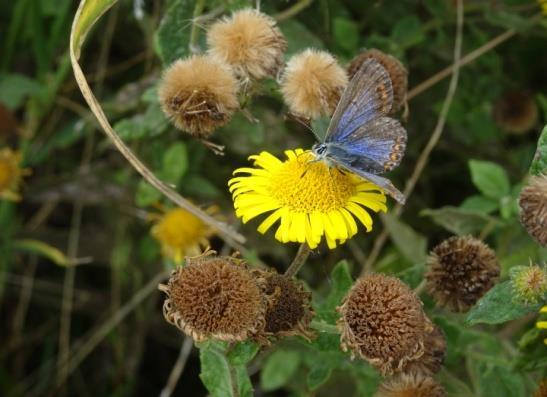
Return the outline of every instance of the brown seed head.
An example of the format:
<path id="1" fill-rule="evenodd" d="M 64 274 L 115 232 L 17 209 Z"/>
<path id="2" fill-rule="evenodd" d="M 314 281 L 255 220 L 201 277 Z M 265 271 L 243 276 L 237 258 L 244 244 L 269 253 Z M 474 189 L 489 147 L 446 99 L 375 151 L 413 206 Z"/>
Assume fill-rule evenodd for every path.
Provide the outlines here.
<path id="1" fill-rule="evenodd" d="M 201 341 L 211 338 L 228 341 L 241 341 L 263 332 L 264 324 L 265 302 L 261 295 L 261 289 L 243 262 L 232 257 L 210 257 L 203 256 L 187 259 L 185 267 L 180 267 L 173 271 L 167 285 L 160 285 L 160 289 L 168 295 L 164 303 L 164 316 L 169 323 L 173 324 L 197 341 Z"/>
<path id="2" fill-rule="evenodd" d="M 470 309 L 494 284 L 501 271 L 494 251 L 481 241 L 469 236 L 459 237 L 455 236 L 446 240 L 434 248 L 430 254 L 427 261 L 429 269 L 425 275 L 427 283 L 426 287 L 439 306 L 445 307 L 453 311 L 464 312 Z"/>
<path id="3" fill-rule="evenodd" d="M 338 310 L 342 314 L 337 324 L 341 334 L 341 346 L 344 351 L 351 350 L 352 356 L 356 355 L 366 360 L 378 369 L 384 375 L 400 371 L 407 362 L 421 357 L 424 352 L 424 342 L 425 318 L 421 302 L 411 290 L 397 278 L 378 274 L 361 277 L 354 285 L 344 299 L 342 306 Z"/>
<path id="4" fill-rule="evenodd" d="M 447 395 L 443 387 L 432 378 L 418 373 L 414 373 L 410 374 L 400 374 L 395 376 L 381 384 L 374 397 L 446 397 Z"/>
<path id="5" fill-rule="evenodd" d="M 237 97 L 238 85 L 237 81 L 228 65 L 209 56 L 195 55 L 188 58 L 175 61 L 164 73 L 158 89 L 159 99 L 164 113 L 169 117 L 176 127 L 198 138 L 208 137 L 215 129 L 227 123 L 239 105 Z"/>
<path id="6" fill-rule="evenodd" d="M 520 211 L 520 218 L 521 222 L 531 236 L 543 247 L 547 247 L 547 175 L 532 176 L 528 184 L 521 192 L 519 201 Z"/>
<path id="7" fill-rule="evenodd" d="M 416 360 L 409 361 L 403 369 L 404 373 L 417 372 L 426 375 L 432 375 L 440 371 L 445 358 L 446 350 L 446 341 L 443 330 L 434 324 L 426 316 L 426 324 L 424 338 L 424 354 Z"/>
<path id="8" fill-rule="evenodd" d="M 254 269 L 253 274 L 262 288 L 262 292 L 266 299 L 267 305 L 265 317 L 265 336 L 283 336 L 300 335 L 310 339 L 314 334 L 309 328 L 309 324 L 313 317 L 314 313 L 311 307 L 311 294 L 305 288 L 301 282 L 293 278 L 281 275 L 272 270 Z"/>
<path id="9" fill-rule="evenodd" d="M 402 63 L 396 58 L 388 54 L 386 54 L 376 49 L 371 49 L 363 52 L 352 59 L 346 68 L 350 79 L 355 75 L 362 65 L 365 60 L 372 58 L 378 61 L 387 71 L 392 82 L 393 94 L 393 104 L 391 109 L 391 113 L 395 113 L 403 107 L 406 101 L 408 82 L 408 72 Z"/>
<path id="10" fill-rule="evenodd" d="M 333 56 L 326 52 L 309 49 L 292 57 L 288 62 L 281 80 L 281 92 L 291 112 L 298 116 L 309 118 L 317 118 L 321 116 L 331 116 L 333 113 L 347 84 L 348 80 L 346 73 Z"/>
<path id="11" fill-rule="evenodd" d="M 538 108 L 533 96 L 529 92 L 523 91 L 512 91 L 504 94 L 497 100 L 493 107 L 492 114 L 494 120 L 499 127 L 509 133 L 518 134 L 524 133 L 534 127 L 538 120 Z"/>
<path id="12" fill-rule="evenodd" d="M 244 9 L 234 13 L 231 17 L 222 19 L 211 26 L 207 33 L 207 42 L 210 48 L 209 53 L 231 65 L 238 77 L 243 78 L 262 79 L 269 76 L 274 77 L 283 65 L 283 55 L 287 47 L 287 43 L 277 26 L 274 19 L 254 9 Z"/>

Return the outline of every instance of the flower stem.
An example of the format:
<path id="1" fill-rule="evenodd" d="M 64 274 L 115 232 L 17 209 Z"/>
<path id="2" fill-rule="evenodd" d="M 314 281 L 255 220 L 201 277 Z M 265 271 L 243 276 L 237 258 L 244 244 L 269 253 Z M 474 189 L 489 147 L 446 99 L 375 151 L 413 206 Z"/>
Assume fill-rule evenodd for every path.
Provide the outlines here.
<path id="1" fill-rule="evenodd" d="M 297 254 L 292 262 L 285 272 L 285 276 L 290 277 L 294 277 L 306 261 L 311 251 L 307 243 L 302 243 L 298 250 Z"/>
<path id="2" fill-rule="evenodd" d="M 329 324 L 323 321 L 316 320 L 312 320 L 310 326 L 312 328 L 318 331 L 331 334 L 338 334 L 340 333 L 337 327 L 334 325 Z"/>

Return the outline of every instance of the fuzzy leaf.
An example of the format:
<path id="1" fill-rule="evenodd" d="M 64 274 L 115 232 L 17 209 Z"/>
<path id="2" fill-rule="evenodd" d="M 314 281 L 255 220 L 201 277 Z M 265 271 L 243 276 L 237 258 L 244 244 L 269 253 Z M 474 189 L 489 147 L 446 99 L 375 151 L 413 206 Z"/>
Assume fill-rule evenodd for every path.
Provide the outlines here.
<path id="1" fill-rule="evenodd" d="M 482 297 L 479 301 L 471 310 L 467 315 L 466 324 L 473 325 L 478 323 L 495 324 L 503 323 L 523 316 L 529 313 L 535 312 L 539 309 L 541 305 L 527 305 L 517 302 L 513 297 L 512 287 L 510 281 L 506 281 L 496 285 Z"/>
<path id="2" fill-rule="evenodd" d="M 509 179 L 504 169 L 500 166 L 492 162 L 475 160 L 470 160 L 469 164 L 472 180 L 477 189 L 483 193 L 487 197 L 496 199 L 500 199 L 510 193 L 510 184 Z"/>
<path id="3" fill-rule="evenodd" d="M 547 174 L 547 124 L 544 128 L 538 141 L 537 148 L 533 161 L 530 168 L 530 174 L 534 175 Z"/>
<path id="4" fill-rule="evenodd" d="M 345 261 L 341 261 L 335 266 L 330 275 L 331 283 L 330 291 L 327 297 L 323 303 L 319 305 L 317 317 L 333 324 L 337 317 L 334 309 L 341 303 L 343 298 L 350 288 L 353 282 L 349 268 L 349 264 Z"/>
<path id="5" fill-rule="evenodd" d="M 317 389 L 326 382 L 328 381 L 332 372 L 332 365 L 330 361 L 324 360 L 313 360 L 312 365 L 308 373 L 307 378 L 307 384 L 310 390 L 313 391 Z"/>
<path id="6" fill-rule="evenodd" d="M 426 257 L 427 241 L 424 236 L 416 232 L 409 226 L 397 218 L 390 214 L 382 214 L 382 219 L 384 222 L 392 240 L 401 253 L 405 256 L 406 259 L 412 263 L 420 263 L 425 261 Z"/>
<path id="7" fill-rule="evenodd" d="M 168 65 L 177 59 L 185 57 L 189 53 L 189 49 L 188 45 L 190 37 L 191 25 L 191 20 L 194 6 L 194 2 L 190 0 L 173 0 L 166 11 L 154 38 L 156 51 L 164 64 Z"/>
<path id="8" fill-rule="evenodd" d="M 485 214 L 491 213 L 496 210 L 499 206 L 499 201 L 491 198 L 480 195 L 475 195 L 467 198 L 464 201 L 460 206 L 460 208 L 466 210 L 479 212 Z"/>
<path id="9" fill-rule="evenodd" d="M 188 156 L 186 147 L 184 143 L 179 142 L 172 145 L 165 153 L 163 157 L 163 164 L 161 174 L 164 180 L 175 185 L 179 182 L 180 178 L 186 173 L 188 166 Z"/>
<path id="10" fill-rule="evenodd" d="M 426 209 L 421 211 L 419 215 L 431 217 L 433 222 L 447 230 L 457 235 L 463 235 L 472 234 L 481 231 L 489 223 L 496 224 L 500 223 L 496 219 L 478 211 L 474 211 L 450 206 L 446 206 L 438 209 Z"/>
<path id="11" fill-rule="evenodd" d="M 264 391 L 269 391 L 274 390 L 286 384 L 295 373 L 298 368 L 300 361 L 300 357 L 298 352 L 294 351 L 277 350 L 269 356 L 265 364 L 261 373 L 261 386 Z"/>
<path id="12" fill-rule="evenodd" d="M 228 353 L 228 357 L 231 363 L 244 365 L 254 358 L 259 349 L 259 345 L 256 343 L 248 341 L 240 342 L 236 344 L 232 347 Z"/>

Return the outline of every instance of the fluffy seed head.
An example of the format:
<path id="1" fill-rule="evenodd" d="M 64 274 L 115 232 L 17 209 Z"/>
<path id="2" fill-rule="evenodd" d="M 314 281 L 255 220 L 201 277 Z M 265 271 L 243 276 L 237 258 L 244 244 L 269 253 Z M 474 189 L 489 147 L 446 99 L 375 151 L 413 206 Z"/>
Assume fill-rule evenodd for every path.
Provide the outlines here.
<path id="1" fill-rule="evenodd" d="M 410 374 L 399 374 L 381 384 L 374 397 L 446 397 L 447 395 L 443 387 L 434 380 L 433 378 L 416 373 Z"/>
<path id="2" fill-rule="evenodd" d="M 403 372 L 407 373 L 412 372 L 417 372 L 426 375 L 432 375 L 440 371 L 444 361 L 446 352 L 446 341 L 443 330 L 431 322 L 426 316 L 426 324 L 424 334 L 424 354 L 415 360 L 408 362 L 406 366 L 403 368 Z"/>
<path id="3" fill-rule="evenodd" d="M 241 341 L 263 331 L 265 306 L 260 287 L 243 262 L 232 257 L 211 257 L 202 256 L 187 259 L 185 267 L 179 267 L 173 271 L 167 285 L 160 285 L 160 290 L 164 291 L 167 295 L 163 308 L 165 318 L 169 323 L 173 324 L 197 341 L 201 341 L 211 338 L 228 341 Z"/>
<path id="4" fill-rule="evenodd" d="M 300 335 L 309 338 L 313 336 L 313 332 L 309 329 L 309 325 L 314 313 L 311 307 L 311 294 L 305 288 L 301 282 L 295 279 L 281 275 L 272 270 L 254 269 L 253 274 L 258 281 L 258 284 L 262 286 L 262 294 L 266 297 L 267 306 L 265 316 L 265 336 L 283 336 Z"/>
<path id="5" fill-rule="evenodd" d="M 287 43 L 277 26 L 274 19 L 254 9 L 244 9 L 234 13 L 231 17 L 222 19 L 211 26 L 207 33 L 207 41 L 210 54 L 222 60 L 231 66 L 238 77 L 243 78 L 262 79 L 269 76 L 275 76 L 283 64 L 283 55 L 287 47 Z"/>
<path id="6" fill-rule="evenodd" d="M 201 138 L 207 137 L 217 128 L 227 123 L 239 105 L 237 97 L 238 84 L 230 67 L 224 63 L 210 56 L 200 55 L 195 55 L 188 58 L 175 61 L 164 73 L 158 89 L 159 98 L 163 111 L 176 127 L 194 136 Z"/>
<path id="7" fill-rule="evenodd" d="M 387 71 L 391 80 L 393 89 L 393 103 L 391 113 L 395 113 L 403 107 L 406 101 L 408 82 L 408 72 L 402 63 L 396 58 L 388 54 L 382 52 L 376 49 L 371 49 L 363 52 L 352 59 L 346 68 L 350 79 L 355 75 L 362 65 L 367 59 L 372 58 L 379 62 Z"/>
<path id="8" fill-rule="evenodd" d="M 528 184 L 521 192 L 519 201 L 520 211 L 520 218 L 521 222 L 531 236 L 543 247 L 547 247 L 547 175 L 532 176 Z"/>
<path id="9" fill-rule="evenodd" d="M 534 127 L 538 119 L 538 109 L 533 97 L 529 92 L 523 91 L 512 91 L 504 94 L 498 99 L 494 105 L 492 112 L 494 120 L 499 127 L 509 133 L 518 134 L 524 133 Z"/>
<path id="10" fill-rule="evenodd" d="M 546 266 L 532 265 L 530 266 L 518 266 L 511 269 L 510 274 L 511 283 L 513 288 L 514 297 L 519 301 L 529 304 L 536 304 L 547 296 L 547 270 Z"/>
<path id="11" fill-rule="evenodd" d="M 337 309 L 342 314 L 337 324 L 341 334 L 341 346 L 344 351 L 351 350 L 352 357 L 356 355 L 366 360 L 378 369 L 384 375 L 389 375 L 402 370 L 407 362 L 421 357 L 424 353 L 424 342 L 425 318 L 421 302 L 411 290 L 397 278 L 378 274 L 361 277 L 354 285 L 344 299 L 342 306 Z"/>
<path id="12" fill-rule="evenodd" d="M 281 80 L 281 92 L 291 112 L 298 116 L 309 118 L 315 118 L 332 115 L 348 82 L 346 72 L 328 52 L 309 49 L 292 57 L 288 62 Z"/>
<path id="13" fill-rule="evenodd" d="M 453 311 L 464 312 L 470 309 L 494 284 L 501 271 L 494 251 L 481 241 L 469 236 L 459 237 L 455 236 L 446 240 L 434 248 L 430 254 L 427 261 L 429 269 L 425 275 L 427 283 L 426 287 L 439 306 L 445 307 Z"/>

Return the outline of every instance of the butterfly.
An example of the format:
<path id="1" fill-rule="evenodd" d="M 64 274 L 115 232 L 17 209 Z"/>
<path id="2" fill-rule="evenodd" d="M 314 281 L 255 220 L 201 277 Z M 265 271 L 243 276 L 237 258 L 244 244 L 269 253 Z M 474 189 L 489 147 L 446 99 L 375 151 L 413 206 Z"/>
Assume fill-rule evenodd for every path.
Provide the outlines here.
<path id="1" fill-rule="evenodd" d="M 314 161 L 325 161 L 329 167 L 333 165 L 351 172 L 379 186 L 399 203 L 404 204 L 406 199 L 404 195 L 398 189 L 394 187 L 390 180 L 379 175 L 397 168 L 400 163 L 405 151 L 407 139 L 407 132 L 400 122 L 386 115 L 391 111 L 393 100 L 393 92 L 392 83 L 388 73 L 378 61 L 369 58 L 363 64 L 347 86 L 338 104 L 328 127 L 324 140 L 313 145 L 312 152 L 315 156 Z"/>

